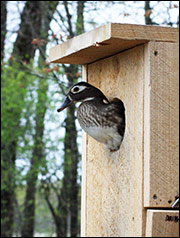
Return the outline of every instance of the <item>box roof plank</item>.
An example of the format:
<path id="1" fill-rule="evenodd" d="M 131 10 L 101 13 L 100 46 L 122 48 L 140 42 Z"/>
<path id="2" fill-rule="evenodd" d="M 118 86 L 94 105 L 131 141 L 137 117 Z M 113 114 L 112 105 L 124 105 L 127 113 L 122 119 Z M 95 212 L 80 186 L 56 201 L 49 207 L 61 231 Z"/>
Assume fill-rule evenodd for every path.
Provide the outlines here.
<path id="1" fill-rule="evenodd" d="M 124 24 L 114 23 L 110 23 L 103 26 L 97 28 L 88 32 L 82 34 L 70 39 L 63 43 L 50 48 L 50 52 L 49 54 L 51 63 L 58 63 L 79 64 L 81 65 L 91 63 L 100 59 L 111 56 L 117 53 L 131 48 L 149 41 L 175 42 L 179 42 L 179 28 L 164 27 L 144 25 Z"/>

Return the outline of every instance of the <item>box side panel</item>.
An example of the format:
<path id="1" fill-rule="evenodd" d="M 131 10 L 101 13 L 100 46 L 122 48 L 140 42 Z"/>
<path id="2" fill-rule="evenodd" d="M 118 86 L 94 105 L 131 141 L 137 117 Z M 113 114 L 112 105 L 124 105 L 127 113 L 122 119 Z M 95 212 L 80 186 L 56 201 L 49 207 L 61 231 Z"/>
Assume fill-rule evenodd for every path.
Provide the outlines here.
<path id="1" fill-rule="evenodd" d="M 144 166 L 144 205 L 147 207 L 170 207 L 173 203 L 179 194 L 179 55 L 179 49 L 178 44 L 174 43 L 154 42 L 150 42 L 145 45 L 145 61 L 144 106 Z"/>

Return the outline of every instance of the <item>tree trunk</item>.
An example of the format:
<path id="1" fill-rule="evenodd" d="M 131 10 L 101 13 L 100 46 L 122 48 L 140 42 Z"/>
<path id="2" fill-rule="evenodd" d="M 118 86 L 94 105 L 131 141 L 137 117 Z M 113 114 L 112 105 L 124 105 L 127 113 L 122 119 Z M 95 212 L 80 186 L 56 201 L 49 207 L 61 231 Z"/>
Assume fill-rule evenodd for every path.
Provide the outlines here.
<path id="1" fill-rule="evenodd" d="M 14 56 L 19 57 L 20 55 L 20 59 L 29 63 L 31 58 L 32 60 L 34 57 L 35 52 L 36 48 L 32 45 L 32 42 L 34 38 L 38 38 L 40 34 L 41 24 L 41 13 L 42 15 L 40 8 L 40 1 L 26 1 L 26 2 L 25 6 L 21 15 L 21 22 L 17 38 L 14 44 L 13 53 Z"/>
<path id="2" fill-rule="evenodd" d="M 78 1 L 77 10 L 77 14 L 76 29 L 76 34 L 78 35 L 84 32 L 84 6 L 86 1 Z"/>
<path id="3" fill-rule="evenodd" d="M 78 189 L 79 191 L 77 180 L 77 171 L 79 159 L 79 156 L 77 142 L 77 131 L 75 123 L 75 106 L 73 105 L 67 109 L 67 116 L 65 122 L 65 134 L 64 147 L 65 151 L 64 166 L 64 170 L 63 187 L 66 187 L 65 192 L 65 198 L 67 202 L 67 206 L 66 215 L 68 220 L 68 207 L 70 212 L 70 229 L 71 237 L 77 237 L 79 229 L 78 224 Z M 76 33 L 69 32 L 70 36 L 82 34 L 84 30 L 84 17 L 83 19 L 84 5 L 85 1 L 77 1 L 77 12 L 76 29 Z M 75 76 L 78 71 L 78 66 L 74 65 L 64 66 L 65 72 L 66 72 L 69 84 L 68 87 L 72 86 L 76 81 L 76 76 Z M 65 7 L 68 20 L 69 29 L 72 29 L 71 17 L 68 10 L 67 3 L 66 3 Z"/>
<path id="4" fill-rule="evenodd" d="M 33 48 L 31 43 L 33 38 L 36 34 L 36 30 L 40 31 L 39 30 L 39 25 L 37 19 L 39 16 L 37 9 L 38 3 L 36 2 L 27 1 L 25 6 L 21 15 L 21 22 L 17 37 L 15 43 L 14 42 L 13 55 L 15 56 L 19 59 L 28 62 L 33 58 L 35 53 L 35 49 Z M 18 138 L 14 137 L 14 141 L 12 141 L 13 146 L 11 146 L 7 149 L 10 153 L 14 155 L 14 162 L 15 164 L 16 156 L 16 147 Z M 16 118 L 16 120 L 20 121 L 21 114 L 20 110 L 19 113 Z M 14 188 L 13 186 L 13 191 L 10 191 L 10 197 L 11 195 L 13 200 L 13 198 L 12 194 L 14 194 Z M 11 204 L 11 208 L 7 209 L 13 213 L 13 208 Z M 38 26 L 33 29 L 33 25 Z M 14 222 L 11 222 L 11 227 L 13 223 Z M 34 25 L 33 23 L 34 20 Z"/>
<path id="5" fill-rule="evenodd" d="M 6 29 L 6 22 L 7 14 L 7 10 L 6 5 L 7 7 L 7 1 L 1 1 L 1 60 L 3 60 L 4 54 L 4 44 L 7 30 Z"/>
<path id="6" fill-rule="evenodd" d="M 43 153 L 44 149 L 43 139 L 44 125 L 44 119 L 46 111 L 48 84 L 47 80 L 43 79 L 39 79 L 38 92 L 38 101 L 36 105 L 36 114 L 35 121 L 36 123 L 34 141 L 34 147 L 31 162 L 31 166 L 29 171 L 27 175 L 27 183 L 26 196 L 24 210 L 24 221 L 22 231 L 22 237 L 33 237 L 34 231 L 35 209 L 35 203 L 36 185 L 40 166 L 45 166 L 45 161 Z M 38 5 L 39 7 L 38 11 L 40 14 L 40 32 L 37 38 L 42 38 L 47 41 L 48 35 L 49 25 L 52 18 L 54 12 L 59 1 L 54 1 L 52 2 L 48 1 L 46 2 L 40 1 Z M 46 44 L 40 47 L 39 67 L 42 67 L 42 63 L 45 59 Z"/>
<path id="7" fill-rule="evenodd" d="M 2 220 L 1 227 L 1 237 L 12 237 L 13 233 L 13 229 L 14 209 L 14 195 L 15 197 L 14 190 L 15 185 L 14 180 L 15 160 L 16 155 L 15 152 L 16 143 L 11 143 L 9 147 L 7 148 L 3 141 L 1 147 L 2 158 L 1 175 L 1 181 L 2 185 L 1 190 L 1 216 Z M 11 151 L 13 152 L 15 153 L 11 153 Z M 9 151 L 7 150 L 10 149 Z"/>
<path id="8" fill-rule="evenodd" d="M 79 231 L 78 222 L 78 192 L 79 190 L 77 181 L 78 173 L 77 173 L 79 158 L 78 148 L 77 141 L 77 132 L 75 122 L 75 107 L 70 107 L 69 110 L 70 115 L 69 116 L 69 122 L 66 127 L 67 133 L 71 133 L 71 138 L 72 136 L 71 143 L 72 162 L 71 175 L 71 180 L 70 201 L 71 221 L 71 237 L 77 237 Z M 85 1 L 78 1 L 77 4 L 77 13 L 76 30 L 76 34 L 78 35 L 84 32 L 84 17 L 83 15 L 84 11 L 84 7 Z M 73 76 L 74 77 L 76 76 L 75 75 L 78 71 L 78 67 L 76 66 L 72 66 L 71 72 Z M 72 81 L 70 77 L 69 80 L 70 84 L 72 84 Z"/>
<path id="9" fill-rule="evenodd" d="M 150 16 L 151 14 L 152 9 L 151 9 L 150 5 L 150 1 L 145 1 L 145 21 L 146 25 L 153 25 L 154 24 Z"/>
<path id="10" fill-rule="evenodd" d="M 15 150 L 16 144 L 12 143 L 9 144 L 9 148 L 7 145 L 8 144 L 3 141 L 2 140 L 1 149 L 1 157 L 2 161 L 1 168 L 1 185 L 2 183 L 1 192 L 1 219 L 2 217 L 1 226 L 1 237 L 12 237 L 13 231 L 14 206 L 14 179 L 15 157 Z M 4 45 L 6 33 L 6 25 L 7 11 L 6 7 L 7 5 L 7 1 L 1 1 L 1 60 L 3 60 L 4 54 Z M 12 150 L 13 153 L 9 152 Z M 3 123 L 2 126 L 3 128 Z"/>
<path id="11" fill-rule="evenodd" d="M 39 81 L 38 97 L 38 101 L 36 107 L 36 124 L 34 140 L 34 148 L 33 150 L 30 169 L 27 175 L 27 183 L 26 194 L 24 210 L 23 222 L 22 233 L 22 237 L 33 237 L 34 231 L 35 208 L 35 204 L 36 186 L 39 170 L 40 165 L 42 165 L 44 160 L 43 151 L 44 146 L 43 143 L 44 121 L 44 118 L 46 110 L 46 106 L 48 85 L 46 80 Z"/>
<path id="12" fill-rule="evenodd" d="M 77 173 L 79 158 L 78 148 L 77 141 L 77 131 L 75 121 L 75 106 L 73 105 L 67 109 L 67 115 L 65 121 L 65 127 L 64 150 L 64 160 L 63 169 L 64 175 L 62 183 L 62 187 L 59 193 L 58 198 L 58 204 L 57 208 L 54 208 L 48 197 L 47 192 L 45 187 L 45 197 L 48 205 L 50 209 L 55 222 L 56 228 L 56 233 L 57 237 L 66 237 L 70 235 L 72 237 L 77 237 L 79 232 L 78 217 L 78 195 L 79 189 L 77 181 L 78 174 Z M 76 32 L 73 32 L 73 26 L 71 21 L 72 17 L 69 10 L 68 1 L 63 1 L 64 6 L 67 18 L 68 31 L 68 35 L 71 37 L 80 34 L 84 31 L 84 21 L 83 17 L 84 7 L 84 1 L 77 1 L 77 15 L 76 26 Z M 74 84 L 77 80 L 76 74 L 78 71 L 78 65 L 68 65 L 70 66 L 63 65 L 68 81 L 68 88 Z"/>

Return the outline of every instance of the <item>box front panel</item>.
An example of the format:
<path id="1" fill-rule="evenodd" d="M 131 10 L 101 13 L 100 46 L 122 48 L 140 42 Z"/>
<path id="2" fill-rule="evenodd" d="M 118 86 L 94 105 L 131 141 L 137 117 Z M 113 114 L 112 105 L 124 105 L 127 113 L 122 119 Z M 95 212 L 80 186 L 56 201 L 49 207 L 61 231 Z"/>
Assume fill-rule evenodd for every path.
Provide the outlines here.
<path id="1" fill-rule="evenodd" d="M 123 101 L 125 106 L 126 120 L 126 128 L 123 142 L 119 151 L 111 153 L 106 149 L 103 144 L 99 143 L 89 136 L 87 138 L 86 157 L 86 213 L 85 217 L 86 221 L 86 228 L 85 235 L 88 237 L 114 237 L 125 236 L 129 237 L 134 236 L 143 236 L 145 227 L 145 212 L 143 208 L 143 92 L 144 68 L 143 55 L 144 53 L 143 46 L 139 46 L 132 49 L 89 65 L 88 64 L 87 75 L 88 82 L 101 89 L 106 96 L 110 99 L 117 97 Z"/>

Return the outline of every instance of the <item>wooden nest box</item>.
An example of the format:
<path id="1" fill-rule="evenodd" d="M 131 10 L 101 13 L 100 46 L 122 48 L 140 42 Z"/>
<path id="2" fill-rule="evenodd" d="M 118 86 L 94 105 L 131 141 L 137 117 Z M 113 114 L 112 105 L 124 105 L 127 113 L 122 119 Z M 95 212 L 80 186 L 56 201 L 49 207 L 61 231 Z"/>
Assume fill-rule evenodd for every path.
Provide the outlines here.
<path id="1" fill-rule="evenodd" d="M 109 153 L 104 149 L 104 145 L 99 143 L 83 133 L 82 180 L 81 232 L 83 237 L 179 237 L 179 215 L 178 210 L 170 208 L 179 195 L 179 168 L 178 163 L 179 151 L 179 88 L 179 64 L 178 59 L 179 48 L 178 39 L 179 34 L 177 28 L 112 23 L 75 37 L 50 49 L 50 62 L 55 63 L 83 64 L 83 79 L 101 89 L 108 98 L 118 97 L 124 102 L 126 115 L 126 124 L 125 135 L 120 151 L 113 153 Z"/>

